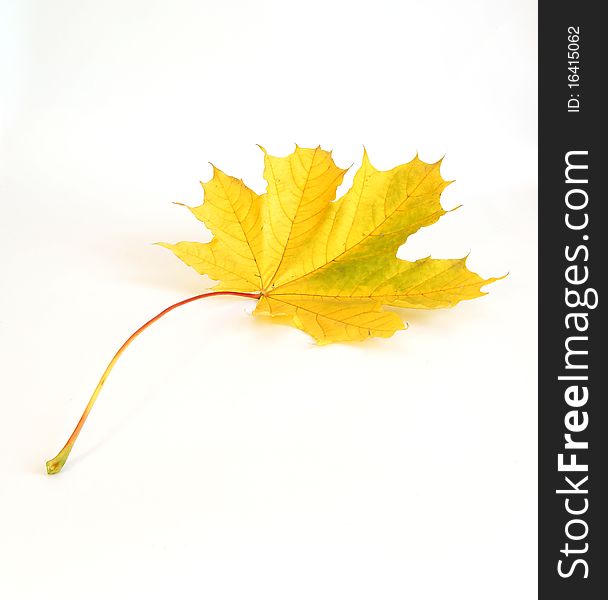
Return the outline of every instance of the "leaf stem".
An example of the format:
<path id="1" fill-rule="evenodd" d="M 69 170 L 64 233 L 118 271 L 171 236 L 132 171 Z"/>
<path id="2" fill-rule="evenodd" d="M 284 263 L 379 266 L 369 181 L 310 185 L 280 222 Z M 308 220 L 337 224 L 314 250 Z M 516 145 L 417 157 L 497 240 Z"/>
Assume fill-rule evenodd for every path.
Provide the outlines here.
<path id="1" fill-rule="evenodd" d="M 122 345 L 118 350 L 106 368 L 97 385 L 74 430 L 62 450 L 52 459 L 46 462 L 46 468 L 49 475 L 59 473 L 63 467 L 98 396 L 106 380 L 119 358 L 132 341 L 151 325 L 171 311 L 179 307 L 197 300 L 214 296 L 223 295 L 228 295 L 258 299 L 262 295 L 259 293 L 254 293 L 230 291 L 219 291 L 200 294 L 186 299 L 176 303 L 166 308 L 144 324 L 131 335 Z"/>

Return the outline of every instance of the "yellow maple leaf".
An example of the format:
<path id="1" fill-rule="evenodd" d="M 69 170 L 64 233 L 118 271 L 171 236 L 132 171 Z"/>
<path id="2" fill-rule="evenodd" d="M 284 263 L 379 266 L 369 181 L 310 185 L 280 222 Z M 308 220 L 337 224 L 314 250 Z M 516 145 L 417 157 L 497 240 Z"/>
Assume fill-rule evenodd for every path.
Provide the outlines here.
<path id="1" fill-rule="evenodd" d="M 320 343 L 361 340 L 370 337 L 388 337 L 405 326 L 396 312 L 383 310 L 383 306 L 427 309 L 449 307 L 460 301 L 482 296 L 481 287 L 497 279 L 484 279 L 466 268 L 465 259 L 445 260 L 426 258 L 413 262 L 396 258 L 397 249 L 421 227 L 433 224 L 445 213 L 440 203 L 440 195 L 448 184 L 440 175 L 440 162 L 428 165 L 418 158 L 387 171 L 380 171 L 372 166 L 366 154 L 350 188 L 343 197 L 335 202 L 336 192 L 346 171 L 336 166 L 329 151 L 296 147 L 295 152 L 285 157 L 274 157 L 264 152 L 264 176 L 268 184 L 266 193 L 259 196 L 238 180 L 215 168 L 212 179 L 204 184 L 204 204 L 189 210 L 214 233 L 210 243 L 188 242 L 162 245 L 170 249 L 187 264 L 218 282 L 214 292 L 203 293 L 176 303 L 162 311 L 139 328 L 120 347 L 106 368 L 72 434 L 60 452 L 46 463 L 47 472 L 52 475 L 61 471 L 107 378 L 120 356 L 136 337 L 164 315 L 178 307 L 203 298 L 226 294 L 258 299 L 254 314 L 281 318 L 310 334 Z"/>
<path id="2" fill-rule="evenodd" d="M 396 258 L 397 249 L 416 231 L 437 221 L 446 212 L 441 206 L 439 197 L 448 184 L 440 175 L 440 161 L 429 165 L 418 158 L 387 171 L 381 171 L 372 166 L 365 151 L 351 188 L 337 201 L 336 192 L 346 171 L 336 166 L 329 151 L 296 147 L 295 152 L 285 157 L 270 156 L 264 149 L 264 177 L 268 184 L 266 193 L 260 196 L 236 179 L 214 167 L 212 179 L 204 184 L 204 204 L 189 210 L 215 235 L 210 243 L 188 242 L 163 245 L 200 273 L 220 282 L 214 289 L 260 293 L 254 314 L 285 317 L 320 343 L 360 340 L 370 337 L 388 337 L 404 327 L 401 317 L 383 306 L 434 309 L 454 306 L 458 302 L 483 295 L 481 288 L 497 278 L 484 279 L 466 268 L 465 259 L 423 259 L 413 262 Z"/>

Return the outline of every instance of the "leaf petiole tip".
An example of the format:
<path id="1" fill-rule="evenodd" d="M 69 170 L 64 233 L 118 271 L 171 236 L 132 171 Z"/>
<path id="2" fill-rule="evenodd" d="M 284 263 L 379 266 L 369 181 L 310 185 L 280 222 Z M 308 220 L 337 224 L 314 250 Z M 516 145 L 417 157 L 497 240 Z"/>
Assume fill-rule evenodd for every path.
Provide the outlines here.
<path id="1" fill-rule="evenodd" d="M 46 466 L 47 474 L 50 475 L 56 474 L 60 472 L 68 458 L 73 446 L 74 445 L 67 445 L 53 458 L 46 462 Z"/>

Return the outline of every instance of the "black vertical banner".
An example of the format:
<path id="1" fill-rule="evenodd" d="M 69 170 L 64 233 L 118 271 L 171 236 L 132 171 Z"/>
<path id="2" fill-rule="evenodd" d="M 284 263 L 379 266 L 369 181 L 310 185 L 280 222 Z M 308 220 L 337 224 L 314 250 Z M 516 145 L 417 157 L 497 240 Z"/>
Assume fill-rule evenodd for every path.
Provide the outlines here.
<path id="1" fill-rule="evenodd" d="M 603 93 L 608 79 L 606 40 L 608 35 L 600 15 L 605 8 L 602 3 L 587 1 L 540 0 L 539 11 L 539 596 L 540 600 L 590 600 L 608 598 L 608 539 L 606 515 L 608 511 L 608 395 L 605 388 L 608 375 L 608 339 L 605 326 L 606 270 L 608 223 L 604 216 L 607 197 L 606 116 L 608 104 Z"/>

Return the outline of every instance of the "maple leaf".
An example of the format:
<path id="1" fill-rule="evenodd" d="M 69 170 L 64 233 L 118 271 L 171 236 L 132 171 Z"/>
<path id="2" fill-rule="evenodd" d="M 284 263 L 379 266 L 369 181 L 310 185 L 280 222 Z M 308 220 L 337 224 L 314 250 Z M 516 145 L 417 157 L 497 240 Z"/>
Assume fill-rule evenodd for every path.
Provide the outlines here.
<path id="1" fill-rule="evenodd" d="M 410 262 L 396 257 L 397 249 L 420 228 L 434 223 L 447 212 L 440 205 L 440 195 L 449 183 L 440 176 L 440 161 L 431 165 L 417 158 L 387 171 L 379 171 L 371 163 L 366 152 L 351 187 L 338 201 L 335 193 L 347 171 L 336 166 L 330 152 L 318 148 L 312 149 L 296 147 L 293 153 L 284 157 L 271 156 L 264 149 L 264 177 L 268 184 L 266 194 L 258 195 L 239 180 L 214 167 L 211 180 L 203 184 L 204 203 L 189 210 L 215 235 L 210 243 L 190 242 L 161 244 L 198 272 L 220 282 L 213 289 L 260 293 L 254 315 L 289 318 L 292 324 L 314 337 L 319 344 L 388 336 L 405 327 L 401 317 L 383 306 L 425 309 L 444 308 L 483 295 L 481 288 L 498 278 L 484 279 L 466 268 L 466 259 L 433 259 L 429 257 Z"/>
<path id="2" fill-rule="evenodd" d="M 268 184 L 266 193 L 260 196 L 236 179 L 214 167 L 212 179 L 204 184 L 204 204 L 189 210 L 214 233 L 210 243 L 188 242 L 162 245 L 170 249 L 187 264 L 218 282 L 213 292 L 202 293 L 171 305 L 146 322 L 123 343 L 106 368 L 73 432 L 60 452 L 46 463 L 47 472 L 53 475 L 61 471 L 108 376 L 125 349 L 148 327 L 169 312 L 190 302 L 219 295 L 233 295 L 258 300 L 254 314 L 281 317 L 312 336 L 320 343 L 361 340 L 370 337 L 388 337 L 405 326 L 399 314 L 384 310 L 383 306 L 430 309 L 448 307 L 484 294 L 480 289 L 497 278 L 484 279 L 466 268 L 466 258 L 450 260 L 426 258 L 411 262 L 396 258 L 397 249 L 421 227 L 433 224 L 446 212 L 440 205 L 440 195 L 448 184 L 440 175 L 440 162 L 428 165 L 418 158 L 387 171 L 380 171 L 372 166 L 366 152 L 350 189 L 336 202 L 336 191 L 346 171 L 336 166 L 329 151 L 296 147 L 295 152 L 285 157 L 274 157 L 264 151 L 264 177 Z"/>

